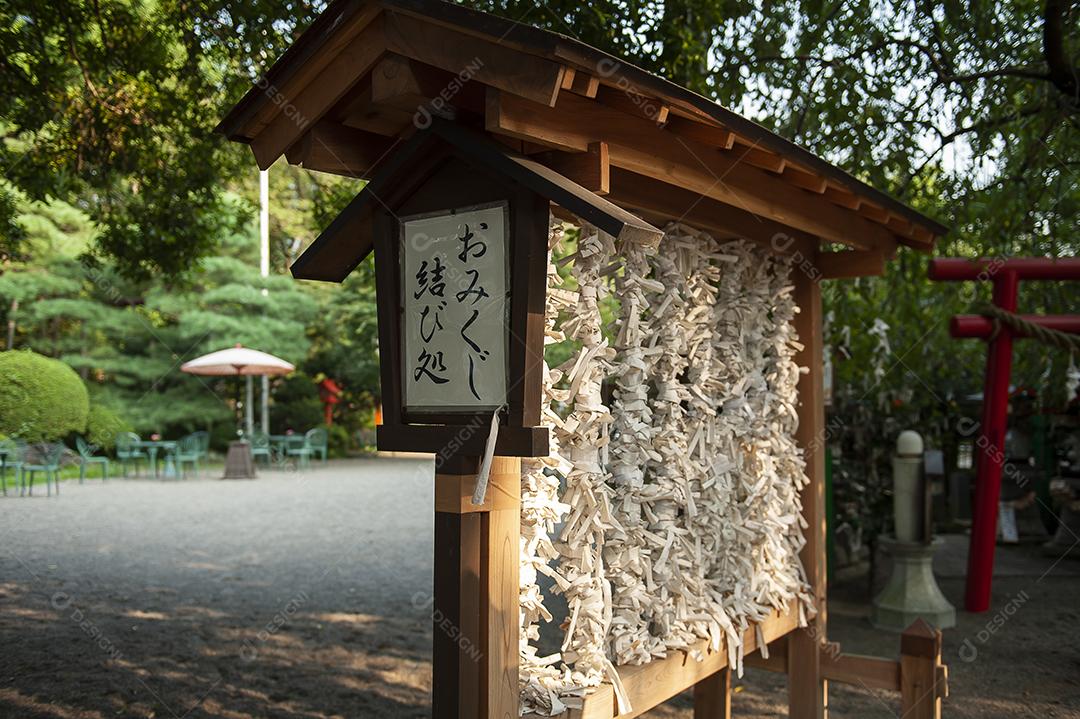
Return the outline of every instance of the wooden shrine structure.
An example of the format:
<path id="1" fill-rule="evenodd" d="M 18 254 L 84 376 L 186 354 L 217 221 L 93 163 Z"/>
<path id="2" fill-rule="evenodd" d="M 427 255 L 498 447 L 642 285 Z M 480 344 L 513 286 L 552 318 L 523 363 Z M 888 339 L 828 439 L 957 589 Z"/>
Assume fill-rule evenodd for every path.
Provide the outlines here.
<path id="1" fill-rule="evenodd" d="M 819 611 L 808 627 L 799 628 L 795 610 L 775 615 L 745 637 L 746 663 L 788 675 L 790 717 L 824 717 L 828 680 L 899 692 L 907 718 L 939 716 L 945 686 L 940 633 L 917 623 L 902 638 L 900 660 L 848 656 L 827 640 L 821 281 L 880 274 L 901 245 L 928 253 L 945 228 L 801 148 L 699 95 L 569 38 L 438 0 L 335 0 L 224 118 L 217 131 L 249 146 L 262 170 L 284 156 L 293 165 L 369 181 L 292 268 L 297 278 L 340 282 L 373 250 L 376 258 L 384 421 L 376 438 L 381 449 L 435 452 L 435 606 L 454 631 L 434 630 L 433 715 L 439 717 L 515 717 L 518 713 L 518 552 L 521 458 L 547 455 L 549 439 L 539 417 L 548 214 L 585 221 L 618 240 L 655 237 L 673 219 L 722 239 L 742 238 L 793 258 L 800 365 L 811 369 L 799 382 L 798 433 L 810 481 L 802 495 L 806 544 L 800 556 Z M 482 349 L 465 332 L 477 315 L 463 314 L 461 335 L 475 351 L 468 357 L 487 373 L 466 385 L 440 385 L 440 392 L 420 393 L 409 378 L 439 370 L 439 351 L 425 331 L 426 312 L 406 315 L 412 298 L 430 290 L 428 269 L 413 251 L 442 237 L 448 222 L 500 237 L 506 254 L 462 251 L 459 266 L 437 269 L 468 276 L 483 256 L 494 290 L 483 294 L 484 308 L 503 320 L 471 327 L 489 340 Z M 566 719 L 634 717 L 691 687 L 695 689 L 695 717 L 729 717 L 730 658 L 702 644 L 703 662 L 681 655 L 618 669 L 634 712 L 620 714 L 610 685 L 603 685 Z M 493 414 L 498 425 L 491 465 L 481 468 Z M 487 476 L 487 491 L 477 491 L 477 474 Z M 405 366 L 416 353 L 425 361 Z M 479 662 L 465 655 L 479 648 Z"/>

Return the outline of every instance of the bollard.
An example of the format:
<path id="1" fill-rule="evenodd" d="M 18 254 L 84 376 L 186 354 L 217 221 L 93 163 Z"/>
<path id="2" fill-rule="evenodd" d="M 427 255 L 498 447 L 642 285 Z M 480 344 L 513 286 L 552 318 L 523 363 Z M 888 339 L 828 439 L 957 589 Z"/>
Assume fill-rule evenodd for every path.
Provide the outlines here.
<path id="1" fill-rule="evenodd" d="M 891 556 L 893 564 L 891 576 L 886 586 L 873 600 L 871 620 L 875 627 L 901 632 L 916 619 L 926 619 L 939 629 L 955 626 L 955 610 L 943 595 L 934 578 L 932 567 L 934 553 L 943 545 L 943 540 L 932 538 L 932 526 L 929 516 L 929 495 L 922 471 L 923 440 L 918 433 L 908 430 L 899 435 L 893 460 L 894 480 L 894 506 L 895 536 L 881 536 L 880 543 L 882 550 Z"/>
<path id="2" fill-rule="evenodd" d="M 927 540 L 929 533 L 925 525 L 925 485 L 922 475 L 922 457 L 925 443 L 916 431 L 908 430 L 901 433 L 896 442 L 896 453 L 892 460 L 894 492 L 893 508 L 896 539 L 902 542 L 918 542 Z"/>

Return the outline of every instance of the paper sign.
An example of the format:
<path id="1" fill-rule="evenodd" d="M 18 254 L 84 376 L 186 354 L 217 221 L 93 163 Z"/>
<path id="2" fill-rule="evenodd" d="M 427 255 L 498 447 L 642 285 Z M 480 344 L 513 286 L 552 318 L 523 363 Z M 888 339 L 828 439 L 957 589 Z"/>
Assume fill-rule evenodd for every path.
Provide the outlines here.
<path id="1" fill-rule="evenodd" d="M 507 383 L 508 293 L 507 280 L 507 204 L 501 204 L 402 219 L 402 318 L 404 411 L 409 412 L 471 412 L 498 407 L 506 401 Z"/>

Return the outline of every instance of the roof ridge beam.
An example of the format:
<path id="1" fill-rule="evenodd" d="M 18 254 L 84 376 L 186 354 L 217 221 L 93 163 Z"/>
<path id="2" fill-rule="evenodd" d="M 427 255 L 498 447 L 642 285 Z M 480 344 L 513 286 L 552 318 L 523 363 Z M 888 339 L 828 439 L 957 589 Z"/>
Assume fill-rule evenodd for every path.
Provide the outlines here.
<path id="1" fill-rule="evenodd" d="M 383 19 L 384 35 L 387 49 L 398 54 L 461 76 L 465 75 L 484 84 L 549 107 L 554 106 L 567 68 L 563 65 L 534 55 L 525 55 L 514 49 L 405 14 L 387 10 Z"/>

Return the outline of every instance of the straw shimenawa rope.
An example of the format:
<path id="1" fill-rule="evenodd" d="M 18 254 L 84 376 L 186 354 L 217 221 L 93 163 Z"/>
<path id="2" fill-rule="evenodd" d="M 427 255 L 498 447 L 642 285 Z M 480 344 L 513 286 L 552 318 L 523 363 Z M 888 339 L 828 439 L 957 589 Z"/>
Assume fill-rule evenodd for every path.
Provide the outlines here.
<path id="1" fill-rule="evenodd" d="M 1025 320 L 1020 316 L 996 306 L 987 304 L 980 304 L 973 308 L 974 313 L 988 318 L 995 324 L 989 339 L 995 338 L 1000 331 L 1000 326 L 1005 325 L 1015 332 L 1047 344 L 1070 351 L 1080 351 L 1080 336 L 1044 327 Z"/>

